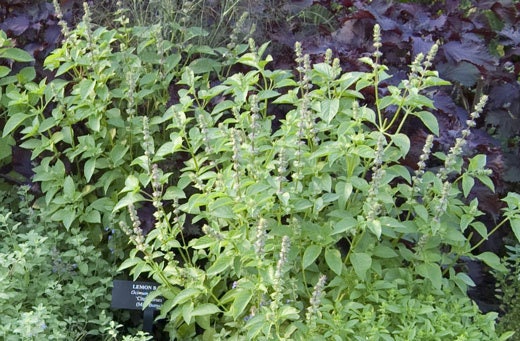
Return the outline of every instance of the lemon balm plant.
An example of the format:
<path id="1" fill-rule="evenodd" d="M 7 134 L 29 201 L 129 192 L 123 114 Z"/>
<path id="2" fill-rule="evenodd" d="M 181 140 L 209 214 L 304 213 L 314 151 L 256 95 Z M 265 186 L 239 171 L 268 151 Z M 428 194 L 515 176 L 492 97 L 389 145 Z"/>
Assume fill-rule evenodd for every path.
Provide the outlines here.
<path id="1" fill-rule="evenodd" d="M 463 234 L 472 228 L 487 239 L 489 233 L 478 219 L 477 200 L 466 200 L 476 179 L 492 188 L 484 156 L 478 155 L 463 163 L 462 148 L 486 102 L 484 96 L 448 155 L 431 152 L 433 135 L 428 137 L 414 172 L 399 164 L 410 150 L 410 140 L 401 132 L 406 121 L 415 116 L 432 134 L 439 134 L 432 100 L 424 95 L 426 89 L 447 84 L 430 69 L 436 47 L 426 56 L 418 55 L 411 67 L 409 77 L 380 97 L 377 84 L 390 76 L 380 61 L 380 33 L 376 25 L 373 56 L 363 59 L 374 71 L 344 73 L 328 51 L 323 62 L 313 65 L 296 43 L 296 79 L 290 71 L 266 69 L 271 56 L 263 57 L 266 45 L 258 47 L 251 41 L 249 51 L 238 58 L 237 63 L 248 67 L 246 72 L 234 73 L 214 87 L 189 67 L 183 67 L 177 93 L 179 98 L 161 117 L 142 117 L 144 154 L 137 157 L 139 167 L 127 178 L 115 211 L 129 210 L 129 218 L 119 223 L 135 247 L 119 270 L 129 269 L 135 278 L 147 276 L 162 284 L 156 294 L 167 298 L 159 316 L 167 321 L 166 329 L 174 339 L 310 339 L 362 340 L 457 339 L 506 339 L 510 334 L 497 335 L 494 330 L 495 313 L 482 315 L 466 295 L 466 288 L 474 283 L 464 272 L 456 270 L 461 256 L 478 258 L 497 270 L 504 270 L 497 256 L 487 252 L 473 256 L 474 247 Z M 136 209 L 145 201 L 154 206 L 154 228 L 146 235 Z M 165 122 L 169 140 L 157 145 L 153 134 Z M 510 196 L 508 213 L 499 226 L 516 219 L 518 211 Z M 163 171 L 160 166 L 166 159 L 177 159 L 178 168 L 173 171 Z M 436 158 L 444 165 L 434 173 L 427 168 L 429 158 Z M 374 103 L 365 103 L 362 92 L 374 88 Z M 289 107 L 279 123 L 269 112 Z"/>

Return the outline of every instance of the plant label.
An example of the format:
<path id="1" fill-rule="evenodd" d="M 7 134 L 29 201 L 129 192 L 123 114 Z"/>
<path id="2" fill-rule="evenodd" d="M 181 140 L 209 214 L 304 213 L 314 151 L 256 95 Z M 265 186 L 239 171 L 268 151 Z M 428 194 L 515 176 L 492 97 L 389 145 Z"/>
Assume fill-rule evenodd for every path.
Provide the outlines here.
<path id="1" fill-rule="evenodd" d="M 143 310 L 143 304 L 148 294 L 157 289 L 160 284 L 153 282 L 132 281 L 124 280 L 114 280 L 113 283 L 111 307 L 115 309 Z M 160 297 L 155 297 L 152 301 L 146 308 L 149 308 L 155 310 L 159 310 L 165 298 Z"/>

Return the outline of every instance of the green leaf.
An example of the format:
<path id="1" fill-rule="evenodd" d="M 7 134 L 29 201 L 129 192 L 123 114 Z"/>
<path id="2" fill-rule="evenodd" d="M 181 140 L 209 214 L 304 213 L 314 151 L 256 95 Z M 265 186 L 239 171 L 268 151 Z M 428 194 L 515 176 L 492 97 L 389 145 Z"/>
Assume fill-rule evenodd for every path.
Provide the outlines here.
<path id="1" fill-rule="evenodd" d="M 398 256 L 397 252 L 393 249 L 387 246 L 383 245 L 380 244 L 375 247 L 373 252 L 375 256 L 379 257 L 380 258 L 393 258 Z"/>
<path id="2" fill-rule="evenodd" d="M 379 220 L 371 220 L 366 222 L 367 226 L 367 227 L 371 233 L 372 232 L 378 239 L 381 237 L 382 229 L 381 221 Z"/>
<path id="3" fill-rule="evenodd" d="M 416 269 L 418 274 L 430 281 L 435 289 L 440 290 L 442 285 L 442 273 L 439 265 L 435 263 L 423 263 L 418 265 Z"/>
<path id="4" fill-rule="evenodd" d="M 82 100 L 85 100 L 93 94 L 96 83 L 94 80 L 86 79 L 82 79 L 79 84 L 77 89 L 74 89 L 73 94 L 78 94 L 78 90 L 79 92 L 80 97 L 81 95 Z"/>
<path id="5" fill-rule="evenodd" d="M 410 141 L 407 135 L 400 133 L 398 134 L 392 135 L 391 138 L 392 142 L 400 149 L 402 155 L 400 156 L 404 157 L 408 154 L 410 147 Z"/>
<path id="6" fill-rule="evenodd" d="M 88 264 L 86 263 L 80 263 L 82 262 L 78 263 L 78 268 L 81 274 L 83 275 L 87 275 L 88 273 Z"/>
<path id="7" fill-rule="evenodd" d="M 91 158 L 86 161 L 84 165 L 84 173 L 86 181 L 89 182 L 94 172 L 96 165 L 96 160 L 95 158 Z"/>
<path id="8" fill-rule="evenodd" d="M 16 76 L 21 84 L 25 84 L 27 87 L 29 82 L 33 81 L 36 76 L 36 72 L 34 68 L 35 67 L 26 67 L 19 71 L 19 72 Z"/>
<path id="9" fill-rule="evenodd" d="M 314 244 L 307 247 L 304 252 L 302 260 L 302 268 L 305 269 L 309 266 L 314 263 L 314 262 L 322 252 L 322 247 Z"/>
<path id="10" fill-rule="evenodd" d="M 27 52 L 21 49 L 17 48 L 3 48 L 5 49 L 0 49 L 0 58 L 12 59 L 13 60 L 19 62 L 30 62 L 34 61 L 34 58 Z"/>
<path id="11" fill-rule="evenodd" d="M 370 268 L 372 265 L 372 259 L 370 255 L 366 253 L 356 252 L 355 252 L 350 255 L 350 262 L 352 265 L 356 274 L 361 280 L 365 280 L 366 278 L 366 273 Z"/>
<path id="12" fill-rule="evenodd" d="M 341 233 L 346 232 L 354 228 L 355 228 L 358 223 L 358 221 L 354 218 L 350 216 L 344 218 L 337 222 L 333 224 L 333 232 L 330 234 L 333 235 Z"/>
<path id="13" fill-rule="evenodd" d="M 333 99 L 328 99 L 321 102 L 320 107 L 319 117 L 323 119 L 325 122 L 330 123 L 334 117 L 335 117 L 339 110 L 339 106 L 340 104 L 339 99 L 335 98 Z"/>
<path id="14" fill-rule="evenodd" d="M 66 207 L 67 208 L 60 209 L 54 213 L 51 217 L 51 220 L 56 221 L 61 221 L 64 225 L 67 230 L 69 230 L 72 224 L 76 217 L 76 213 L 72 208 Z"/>
<path id="15" fill-rule="evenodd" d="M 174 299 L 172 300 L 171 305 L 174 306 L 190 301 L 195 301 L 196 298 L 201 294 L 201 290 L 197 288 L 186 288 L 175 295 Z"/>
<path id="16" fill-rule="evenodd" d="M 209 278 L 209 276 L 214 276 L 224 271 L 232 265 L 233 260 L 233 256 L 225 255 L 220 255 L 212 265 L 207 269 L 206 274 Z"/>
<path id="17" fill-rule="evenodd" d="M 3 133 L 2 137 L 5 137 L 13 131 L 24 122 L 24 120 L 28 118 L 30 116 L 24 113 L 16 113 L 9 117 L 9 118 L 4 127 Z"/>
<path id="18" fill-rule="evenodd" d="M 479 154 L 470 159 L 470 161 L 468 167 L 468 171 L 471 172 L 485 169 L 486 165 L 486 161 L 487 159 L 486 155 L 482 154 Z"/>
<path id="19" fill-rule="evenodd" d="M 195 60 L 188 66 L 193 70 L 194 75 L 195 74 L 201 74 L 208 73 L 214 71 L 218 73 L 223 65 L 214 59 L 208 58 L 200 58 Z"/>
<path id="20" fill-rule="evenodd" d="M 326 249 L 325 252 L 325 260 L 330 269 L 337 275 L 341 275 L 343 265 L 340 252 L 336 249 Z"/>
<path id="21" fill-rule="evenodd" d="M 492 191 L 495 192 L 495 187 L 493 182 L 491 178 L 487 175 L 476 175 L 477 179 L 480 181 L 487 187 Z"/>
<path id="22" fill-rule="evenodd" d="M 436 118 L 431 112 L 425 111 L 420 111 L 422 112 L 414 113 L 414 115 L 418 117 L 429 130 L 434 134 L 438 136 L 439 134 L 439 127 L 438 122 Z"/>
<path id="23" fill-rule="evenodd" d="M 126 258 L 128 259 L 124 260 L 117 270 L 117 272 L 120 272 L 128 268 L 134 267 L 136 264 L 144 262 L 142 259 L 138 258 Z"/>
<path id="24" fill-rule="evenodd" d="M 235 203 L 232 198 L 227 197 L 223 197 L 225 198 L 220 198 L 209 204 L 208 210 L 213 217 L 220 218 L 224 218 L 231 219 L 236 216 L 233 211 L 233 207 Z"/>
<path id="25" fill-rule="evenodd" d="M 335 189 L 336 193 L 340 195 L 339 196 L 338 201 L 339 209 L 345 209 L 348 201 L 352 193 L 353 189 L 353 187 L 351 183 L 342 182 L 338 182 L 335 187 Z"/>
<path id="26" fill-rule="evenodd" d="M 230 308 L 230 312 L 232 317 L 236 320 L 238 316 L 240 316 L 244 311 L 253 297 L 253 293 L 249 290 L 239 290 L 232 296 L 234 296 L 234 300 Z"/>
<path id="27" fill-rule="evenodd" d="M 115 206 L 113 210 L 114 213 L 122 208 L 127 208 L 130 204 L 134 204 L 137 202 L 143 201 L 147 200 L 139 193 L 131 192 L 129 192 L 121 199 L 118 202 Z"/>
<path id="28" fill-rule="evenodd" d="M 175 136 L 174 136 L 172 141 L 167 142 L 160 146 L 155 155 L 157 157 L 162 159 L 166 156 L 174 153 L 181 149 L 183 144 L 183 138 L 179 135 Z"/>
<path id="29" fill-rule="evenodd" d="M 133 192 L 138 192 L 140 189 L 139 179 L 134 175 L 131 174 L 127 176 L 125 180 L 125 187 L 118 193 Z"/>
<path id="30" fill-rule="evenodd" d="M 488 251 L 476 256 L 476 258 L 482 261 L 489 266 L 495 270 L 502 272 L 506 272 L 508 271 L 506 267 L 502 264 L 499 257 L 494 253 Z"/>
<path id="31" fill-rule="evenodd" d="M 75 185 L 73 180 L 71 176 L 67 176 L 64 181 L 63 188 L 63 192 L 66 197 L 71 199 L 74 197 L 75 189 Z"/>
<path id="32" fill-rule="evenodd" d="M 192 312 L 191 314 L 192 318 L 194 316 L 202 316 L 215 314 L 221 312 L 221 311 L 215 304 L 209 303 L 205 303 L 195 307 Z"/>
<path id="33" fill-rule="evenodd" d="M 8 75 L 11 71 L 11 69 L 5 66 L 0 65 L 0 78 L 2 78 Z"/>
<path id="34" fill-rule="evenodd" d="M 101 223 L 101 216 L 98 210 L 90 210 L 89 212 L 82 215 L 81 218 L 82 221 L 90 223 Z"/>
<path id="35" fill-rule="evenodd" d="M 520 218 L 511 218 L 510 221 L 511 228 L 518 242 L 520 242 Z"/>
<path id="36" fill-rule="evenodd" d="M 470 192 L 474 185 L 474 180 L 472 176 L 467 173 L 464 173 L 462 176 L 462 184 L 463 194 L 466 199 L 470 193 Z"/>

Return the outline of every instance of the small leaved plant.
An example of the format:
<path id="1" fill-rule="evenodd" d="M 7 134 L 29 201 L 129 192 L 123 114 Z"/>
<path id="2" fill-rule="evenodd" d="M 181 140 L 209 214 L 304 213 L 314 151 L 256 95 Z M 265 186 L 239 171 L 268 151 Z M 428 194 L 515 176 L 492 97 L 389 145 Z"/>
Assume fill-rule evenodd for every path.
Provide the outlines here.
<path id="1" fill-rule="evenodd" d="M 129 269 L 134 278 L 148 276 L 162 285 L 147 301 L 160 294 L 166 299 L 159 318 L 167 320 L 166 328 L 172 339 L 243 339 L 376 340 L 445 339 L 464 340 L 509 338 L 510 334 L 497 335 L 494 329 L 495 313 L 482 315 L 466 295 L 466 289 L 474 283 L 457 265 L 461 256 L 473 257 L 502 272 L 505 268 L 494 253 L 486 252 L 473 256 L 474 247 L 465 235 L 471 228 L 485 239 L 489 233 L 478 218 L 477 199 L 467 200 L 476 179 L 493 190 L 485 157 L 480 154 L 464 162 L 461 151 L 487 100 L 483 96 L 449 154 L 432 153 L 433 135 L 428 136 L 414 171 L 400 164 L 410 149 L 410 139 L 401 132 L 406 121 L 415 116 L 433 134 L 438 134 L 438 124 L 429 110 L 435 109 L 432 100 L 424 95 L 426 89 L 447 84 L 430 69 L 437 46 L 427 55 L 417 55 L 408 78 L 380 97 L 377 84 L 390 77 L 381 63 L 379 26 L 374 27 L 374 53 L 363 60 L 373 71 L 343 73 L 329 50 L 322 63 L 313 64 L 296 43 L 296 80 L 290 71 L 266 69 L 271 56 L 263 57 L 266 45 L 258 47 L 251 40 L 249 51 L 238 58 L 237 63 L 248 67 L 246 72 L 232 74 L 214 87 L 189 67 L 183 67 L 177 90 L 179 100 L 158 117 L 142 117 L 144 153 L 132 163 L 140 166 L 127 178 L 114 212 L 128 208 L 129 219 L 119 222 L 135 247 L 119 270 Z M 136 209 L 145 202 L 153 204 L 154 228 L 146 235 Z M 518 217 L 518 200 L 512 195 L 507 197 L 507 215 L 497 228 Z M 158 145 L 153 135 L 164 122 L 170 139 Z M 363 91 L 373 87 L 375 103 L 364 103 Z M 428 170 L 427 162 L 434 157 L 443 165 L 435 172 Z M 165 172 L 160 166 L 168 160 L 176 159 L 178 167 Z M 282 119 L 269 113 L 288 107 Z"/>

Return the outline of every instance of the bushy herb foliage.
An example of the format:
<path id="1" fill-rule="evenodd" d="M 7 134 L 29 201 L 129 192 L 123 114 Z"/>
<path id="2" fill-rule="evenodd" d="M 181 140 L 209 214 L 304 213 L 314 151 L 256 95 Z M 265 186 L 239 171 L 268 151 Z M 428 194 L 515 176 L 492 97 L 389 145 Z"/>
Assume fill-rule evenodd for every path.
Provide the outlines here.
<path id="1" fill-rule="evenodd" d="M 394 76 L 390 83 L 395 83 L 406 77 L 405 66 L 410 64 L 417 53 L 426 53 L 435 42 L 442 42 L 434 62 L 442 78 L 452 82 L 452 86 L 433 94 L 438 119 L 441 126 L 441 135 L 437 142 L 445 148 L 453 143 L 448 135 L 450 131 L 464 129 L 464 122 L 482 94 L 486 93 L 491 96 L 486 111 L 478 123 L 479 128 L 500 140 L 500 145 L 482 132 L 469 140 L 470 150 L 477 150 L 488 155 L 489 160 L 493 159 L 503 169 L 494 176 L 498 179 L 513 183 L 518 182 L 518 140 L 519 125 L 514 118 L 520 110 L 520 88 L 518 77 L 520 70 L 518 25 L 520 6 L 519 2 L 489 1 L 461 1 L 457 0 L 437 1 L 425 5 L 415 1 L 400 2 L 383 0 L 371 1 L 320 1 L 322 5 L 334 11 L 342 25 L 338 30 L 319 39 L 309 39 L 305 48 L 315 56 L 322 55 L 328 46 L 337 52 L 344 68 L 348 70 L 364 70 L 364 65 L 358 60 L 370 47 L 369 36 L 375 22 L 381 26 L 383 41 L 384 64 L 390 68 Z M 493 207 L 492 203 L 486 203 L 487 211 Z M 488 200 L 498 200 L 494 197 Z"/>
<path id="2" fill-rule="evenodd" d="M 39 183 L 43 196 L 36 201 L 45 221 L 62 222 L 68 231 L 83 231 L 94 245 L 102 246 L 107 235 L 104 227 L 114 227 L 118 221 L 134 246 L 119 270 L 129 269 L 134 278 L 150 277 L 162 284 L 156 294 L 167 298 L 161 310 L 170 338 L 179 339 L 390 339 L 506 339 L 509 335 L 498 336 L 494 329 L 495 313 L 482 315 L 465 294 L 472 281 L 461 269 L 460 257 L 477 258 L 498 271 L 506 270 L 494 253 L 472 253 L 476 248 L 464 234 L 472 230 L 484 239 L 508 222 L 518 235 L 520 198 L 512 193 L 505 198 L 506 214 L 490 233 L 479 220 L 478 199 L 467 199 L 476 180 L 493 190 L 485 155 L 476 155 L 463 162 L 461 155 L 487 99 L 483 96 L 449 151 L 432 154 L 433 135 L 428 135 L 413 171 L 402 164 L 412 145 L 404 130 L 406 122 L 413 118 L 429 132 L 438 136 L 439 126 L 428 90 L 447 84 L 431 68 L 438 46 L 414 58 L 409 74 L 393 84 L 383 62 L 380 26 L 375 26 L 372 56 L 362 58 L 365 70 L 344 73 L 331 51 L 327 51 L 323 62 L 313 64 L 296 44 L 296 78 L 291 71 L 266 68 L 273 57 L 264 54 L 268 44 L 256 46 L 254 42 L 216 49 L 172 43 L 162 39 L 160 27 L 127 27 L 123 16 L 117 29 L 92 28 L 87 6 L 83 22 L 73 31 L 62 25 L 66 42 L 46 59 L 46 65 L 58 78 L 38 82 L 14 81 L 5 88 L 7 122 L 2 133 L 5 138 L 19 131 L 36 164 L 33 181 Z M 112 253 L 103 257 L 126 258 L 120 232 L 111 237 Z M 426 166 L 431 159 L 441 166 L 432 172 Z M 385 92 L 378 91 L 386 81 Z M 285 115 L 272 116 L 272 110 Z"/>
<path id="3" fill-rule="evenodd" d="M 510 271 L 506 273 L 497 273 L 497 294 L 501 302 L 502 302 L 501 309 L 503 315 L 499 317 L 497 328 L 498 331 L 502 331 L 511 330 L 516 332 L 510 340 L 520 340 L 520 330 L 517 323 L 520 316 L 520 306 L 519 295 L 520 289 L 519 285 L 520 281 L 520 246 L 516 243 L 515 246 L 507 246 L 508 253 L 505 258 L 505 262 Z"/>
<path id="4" fill-rule="evenodd" d="M 2 191 L 0 197 L 2 204 L 0 211 L 0 257 L 2 264 L 0 271 L 0 279 L 3 288 L 0 297 L 0 313 L 2 320 L 0 327 L 0 339 L 5 340 L 77 340 L 102 335 L 109 322 L 111 317 L 103 312 L 109 308 L 109 290 L 111 283 L 111 276 L 116 269 L 104 259 L 102 255 L 88 240 L 88 233 L 75 228 L 65 233 L 56 223 L 43 221 L 34 209 L 30 206 L 32 199 L 26 186 L 19 189 L 17 193 L 13 190 L 10 192 Z"/>
<path id="5" fill-rule="evenodd" d="M 246 73 L 235 73 L 213 88 L 190 68 L 185 68 L 178 83 L 179 103 L 173 105 L 159 118 L 143 118 L 145 148 L 139 162 L 142 170 L 128 177 L 115 211 L 129 206 L 130 223 L 120 223 L 136 247 L 120 269 L 130 268 L 135 279 L 145 273 L 162 284 L 157 293 L 168 299 L 161 310 L 171 337 L 213 339 L 294 339 L 353 339 L 358 338 L 407 339 L 418 337 L 498 338 L 493 329 L 495 314 L 480 315 L 464 294 L 472 279 L 456 269 L 459 256 L 471 256 L 472 246 L 462 232 L 472 226 L 486 239 L 489 233 L 476 218 L 479 214 L 476 199 L 466 206 L 460 198 L 467 197 L 476 178 L 493 188 L 483 155 L 475 156 L 464 169 L 460 155 L 471 129 L 465 129 L 448 155 L 436 154 L 445 164 L 436 174 L 425 170 L 433 139 L 428 137 L 421 162 L 413 176 L 399 162 L 411 148 L 408 138 L 400 132 L 407 117 L 417 117 L 431 132 L 438 133 L 437 121 L 425 108 L 433 108 L 433 102 L 420 93 L 426 88 L 447 84 L 429 70 L 436 49 L 415 59 L 409 78 L 390 90 L 390 95 L 375 99 L 376 112 L 357 103 L 363 96 L 360 91 L 389 77 L 384 66 L 380 65 L 380 40 L 376 39 L 374 58 L 363 58 L 373 71 L 344 73 L 328 53 L 325 62 L 313 65 L 297 44 L 298 81 L 287 71 L 265 69 L 270 57 L 262 58 L 266 45 L 251 48 L 236 61 L 252 68 Z M 145 236 L 135 205 L 150 200 L 154 208 L 155 228 Z M 267 114 L 269 106 L 283 104 L 291 107 L 277 129 L 273 129 L 273 117 Z M 170 155 L 184 158 L 180 172 L 163 172 L 158 164 Z M 166 121 L 171 140 L 155 148 L 154 125 Z M 487 251 L 475 257 L 503 271 L 497 256 Z M 472 128 L 485 103 L 481 102 L 467 124 Z M 397 106 L 394 117 L 384 117 L 383 109 L 391 105 Z M 514 218 L 515 204 L 504 222 Z"/>

